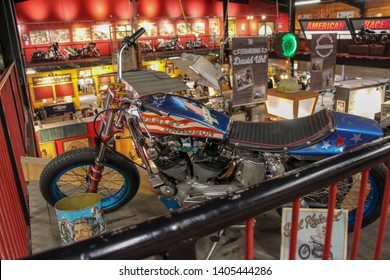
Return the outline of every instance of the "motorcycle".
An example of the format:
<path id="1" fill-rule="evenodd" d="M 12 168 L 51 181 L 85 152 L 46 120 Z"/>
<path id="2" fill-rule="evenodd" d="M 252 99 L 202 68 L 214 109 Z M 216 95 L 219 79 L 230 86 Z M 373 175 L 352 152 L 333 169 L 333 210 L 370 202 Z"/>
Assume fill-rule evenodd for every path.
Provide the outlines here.
<path id="1" fill-rule="evenodd" d="M 381 31 L 378 35 L 374 30 L 366 28 L 366 30 L 363 25 L 359 32 L 355 35 L 354 40 L 355 44 L 360 45 L 364 44 L 365 45 L 373 45 L 377 44 L 385 46 L 389 43 L 390 35 L 390 34 L 385 31 Z"/>
<path id="2" fill-rule="evenodd" d="M 152 40 L 144 40 L 146 41 L 142 41 L 140 45 L 141 45 L 141 52 L 144 53 L 148 53 L 155 52 L 155 48 L 154 48 Z"/>
<path id="3" fill-rule="evenodd" d="M 68 59 L 73 59 L 89 57 L 100 57 L 101 55 L 100 51 L 97 49 L 96 48 L 96 44 L 95 42 L 91 42 L 80 48 L 76 48 L 66 47 L 65 50 L 67 51 L 68 55 Z"/>
<path id="4" fill-rule="evenodd" d="M 299 257 L 303 260 L 304 260 L 308 259 L 312 254 L 313 258 L 322 259 L 323 257 L 323 251 L 324 247 L 323 243 L 322 243 L 317 240 L 316 240 L 315 236 L 311 236 L 309 241 L 308 244 L 303 244 L 299 247 L 298 252 Z M 329 253 L 329 260 L 333 260 L 333 254 L 331 250 Z"/>
<path id="5" fill-rule="evenodd" d="M 156 49 L 159 51 L 167 51 L 179 49 L 182 50 L 184 49 L 183 45 L 182 45 L 178 36 L 175 36 L 169 40 L 161 39 L 159 39 L 159 43 Z"/>
<path id="6" fill-rule="evenodd" d="M 113 211 L 132 200 L 139 188 L 140 176 L 135 163 L 127 157 L 111 149 L 109 144 L 121 138 L 117 133 L 123 132 L 126 126 L 129 130 L 138 156 L 142 161 L 142 166 L 148 173 L 151 186 L 159 191 L 162 202 L 172 210 L 202 202 L 283 174 L 287 171 L 329 156 L 335 155 L 380 137 L 384 134 L 377 122 L 373 120 L 325 109 L 306 117 L 291 120 L 270 122 L 256 122 L 234 121 L 227 115 L 212 109 L 199 102 L 186 97 L 163 93 L 156 93 L 139 97 L 135 90 L 131 92 L 125 92 L 126 86 L 122 79 L 122 54 L 124 49 L 135 45 L 136 39 L 146 31 L 142 28 L 131 36 L 125 38 L 124 45 L 118 53 L 118 82 L 107 87 L 107 96 L 101 116 L 101 122 L 95 141 L 96 147 L 83 148 L 63 153 L 52 160 L 44 169 L 40 178 L 40 190 L 46 201 L 52 205 L 64 197 L 81 192 L 98 192 L 102 198 L 102 206 L 105 212 Z M 364 227 L 378 218 L 384 193 L 386 173 L 382 165 L 371 169 L 369 179 L 370 183 L 364 211 Z M 355 191 L 360 173 L 346 179 L 339 183 L 337 199 L 337 206 L 349 209 L 349 220 L 353 229 L 358 198 Z M 304 198 L 308 207 L 327 208 L 329 188 L 324 189 Z M 151 168 L 151 162 L 157 170 Z"/>
<path id="7" fill-rule="evenodd" d="M 203 41 L 201 37 L 195 36 L 195 39 L 193 40 L 187 40 L 185 44 L 186 48 L 187 49 L 204 48 L 208 48 L 207 44 L 203 42 Z"/>
<path id="8" fill-rule="evenodd" d="M 38 50 L 32 54 L 32 59 L 30 59 L 34 62 L 37 62 L 53 60 L 62 60 L 60 61 L 66 60 L 66 57 L 59 46 L 58 42 L 56 42 L 52 44 L 47 51 L 39 50 Z"/>

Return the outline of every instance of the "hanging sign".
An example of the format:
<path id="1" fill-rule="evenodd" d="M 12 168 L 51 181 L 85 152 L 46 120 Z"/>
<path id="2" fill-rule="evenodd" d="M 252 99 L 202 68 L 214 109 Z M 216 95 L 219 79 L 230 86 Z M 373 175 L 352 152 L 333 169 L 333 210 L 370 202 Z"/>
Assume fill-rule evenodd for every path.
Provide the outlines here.
<path id="1" fill-rule="evenodd" d="M 305 36 L 308 40 L 312 39 L 312 35 L 316 34 L 337 33 L 339 39 L 352 39 L 350 27 L 348 21 L 349 20 L 345 18 L 341 19 L 340 18 L 336 19 L 319 19 L 315 20 L 311 19 L 300 19 L 299 22 L 304 32 Z"/>
<path id="2" fill-rule="evenodd" d="M 336 61 L 336 54 L 337 42 L 336 38 L 337 34 L 333 33 L 334 34 L 317 34 L 313 35 L 311 42 L 311 62 L 310 71 L 311 75 L 310 84 L 310 89 L 313 91 L 318 91 L 323 90 L 330 89 L 334 87 L 334 80 Z"/>
<path id="3" fill-rule="evenodd" d="M 377 18 L 351 18 L 350 20 L 352 29 L 354 34 L 358 33 L 362 28 L 365 29 L 370 29 L 374 31 L 379 34 L 379 33 L 383 32 L 388 33 L 390 32 L 390 17 L 383 17 Z"/>
<path id="4" fill-rule="evenodd" d="M 257 103 L 266 101 L 267 97 L 268 75 L 268 60 L 267 37 L 236 37 L 232 39 L 232 59 L 233 83 L 233 106 L 239 106 Z"/>

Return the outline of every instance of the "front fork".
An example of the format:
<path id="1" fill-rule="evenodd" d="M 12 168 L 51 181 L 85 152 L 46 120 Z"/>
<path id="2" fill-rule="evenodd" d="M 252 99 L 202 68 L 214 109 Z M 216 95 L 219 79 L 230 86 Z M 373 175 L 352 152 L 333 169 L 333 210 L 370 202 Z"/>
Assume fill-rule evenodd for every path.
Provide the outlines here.
<path id="1" fill-rule="evenodd" d="M 98 156 L 96 157 L 93 165 L 89 167 L 88 173 L 88 177 L 89 177 L 87 189 L 89 193 L 97 193 L 99 183 L 102 177 L 102 174 L 104 170 L 105 159 L 105 155 L 107 147 L 104 143 L 100 143 Z M 103 141 L 111 137 L 113 124 L 115 117 L 115 113 L 109 110 L 107 118 L 105 123 L 102 119 L 98 132 Z M 114 87 L 109 87 L 107 90 L 107 97 L 104 104 L 104 109 L 107 110 L 113 100 L 115 96 Z"/>

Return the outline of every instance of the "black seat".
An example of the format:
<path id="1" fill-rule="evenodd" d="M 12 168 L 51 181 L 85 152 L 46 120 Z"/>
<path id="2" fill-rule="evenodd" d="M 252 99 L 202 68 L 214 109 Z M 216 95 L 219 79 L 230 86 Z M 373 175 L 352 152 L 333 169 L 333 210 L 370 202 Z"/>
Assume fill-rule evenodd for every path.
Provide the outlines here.
<path id="1" fill-rule="evenodd" d="M 230 143 L 240 148 L 254 150 L 262 150 L 272 152 L 285 152 L 290 150 L 302 148 L 313 144 L 323 139 L 333 132 L 337 122 L 337 119 L 334 111 L 324 109 L 312 115 L 305 117 L 289 120 L 269 122 L 256 122 L 234 121 L 232 124 L 229 135 Z"/>

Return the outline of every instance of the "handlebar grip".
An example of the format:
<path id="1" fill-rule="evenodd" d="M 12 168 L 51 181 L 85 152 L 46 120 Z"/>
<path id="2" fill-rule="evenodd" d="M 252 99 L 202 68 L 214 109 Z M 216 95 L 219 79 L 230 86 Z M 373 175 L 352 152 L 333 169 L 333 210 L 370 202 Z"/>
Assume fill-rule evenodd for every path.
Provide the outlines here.
<path id="1" fill-rule="evenodd" d="M 145 101 L 143 101 L 141 107 L 143 109 L 148 110 L 161 116 L 166 116 L 166 117 L 170 115 L 171 114 L 167 111 L 163 109 L 150 104 Z"/>
<path id="2" fill-rule="evenodd" d="M 130 36 L 125 37 L 124 41 L 127 45 L 129 47 L 135 45 L 136 40 L 146 32 L 145 28 L 142 27 L 135 32 L 135 33 Z"/>

